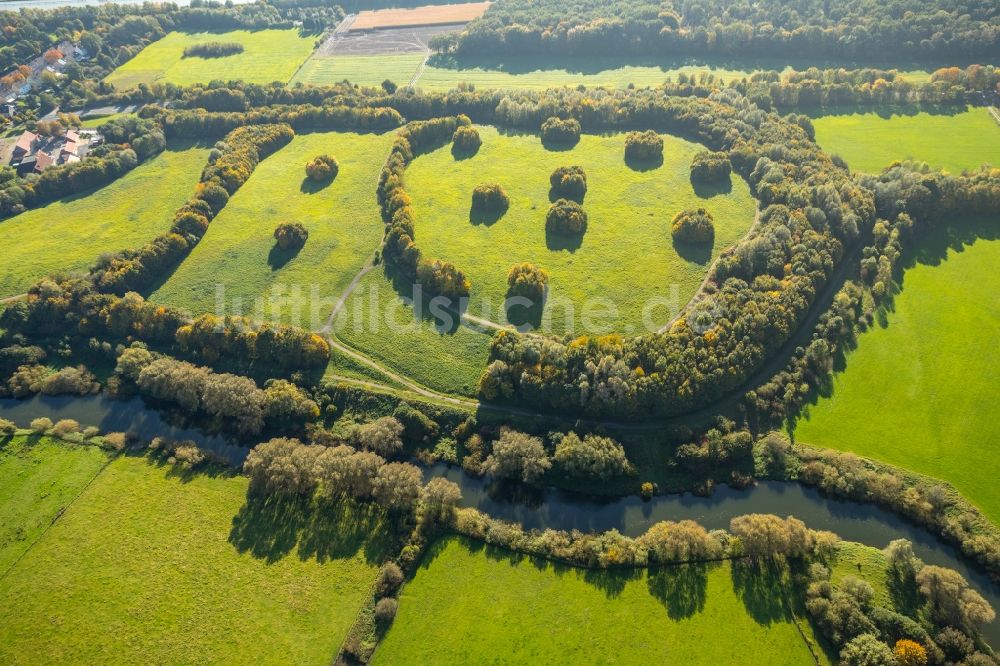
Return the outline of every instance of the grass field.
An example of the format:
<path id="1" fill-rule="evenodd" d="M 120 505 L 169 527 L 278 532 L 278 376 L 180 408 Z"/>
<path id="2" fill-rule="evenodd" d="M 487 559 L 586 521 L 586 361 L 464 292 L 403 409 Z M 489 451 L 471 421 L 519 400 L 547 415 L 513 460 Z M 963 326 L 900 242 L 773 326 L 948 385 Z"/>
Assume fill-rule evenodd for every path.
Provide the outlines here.
<path id="1" fill-rule="evenodd" d="M 993 459 L 1000 434 L 1000 414 L 995 407 L 996 370 L 1000 365 L 1000 299 L 1000 276 L 995 268 L 1000 258 L 1000 240 L 979 240 L 958 249 L 947 249 L 947 257 L 937 265 L 922 263 L 904 272 L 902 290 L 895 298 L 895 311 L 888 314 L 886 327 L 878 327 L 860 336 L 857 349 L 848 356 L 846 370 L 835 377 L 832 396 L 818 401 L 797 424 L 796 440 L 854 452 L 951 482 L 964 496 L 982 509 L 994 522 L 1000 523 L 1000 487 L 996 482 L 995 466 L 983 463 Z M 929 256 L 942 256 L 939 241 Z"/>
<path id="2" fill-rule="evenodd" d="M 817 141 L 827 152 L 839 154 L 854 171 L 878 172 L 896 160 L 911 159 L 928 162 L 933 167 L 946 169 L 956 173 L 966 169 L 974 169 L 985 163 L 1000 164 L 1000 126 L 989 114 L 988 109 L 977 107 L 952 115 L 922 113 L 884 117 L 876 113 L 857 113 L 846 115 L 831 115 L 813 119 Z"/>
<path id="3" fill-rule="evenodd" d="M 315 36 L 301 36 L 297 30 L 264 30 L 252 32 L 240 30 L 220 33 L 194 33 L 172 32 L 144 48 L 141 52 L 108 75 L 105 80 L 119 89 L 133 88 L 140 83 L 171 83 L 183 86 L 219 80 L 239 79 L 254 83 L 288 82 L 314 49 Z M 214 41 L 237 42 L 244 46 L 244 52 L 220 58 L 183 57 L 184 49 L 195 44 Z"/>
<path id="4" fill-rule="evenodd" d="M 635 171 L 623 161 L 624 135 L 585 135 L 572 151 L 547 151 L 536 135 L 502 135 L 493 127 L 481 127 L 483 145 L 473 158 L 456 160 L 448 146 L 416 159 L 406 172 L 406 184 L 415 209 L 417 242 L 425 256 L 453 261 L 472 281 L 470 312 L 496 321 L 503 318 L 502 304 L 506 296 L 508 271 L 515 262 L 531 261 L 550 273 L 549 293 L 541 328 L 559 333 L 645 332 L 643 310 L 653 297 L 664 300 L 648 317 L 653 331 L 667 322 L 694 294 L 712 260 L 746 233 L 755 216 L 755 203 L 745 182 L 734 175 L 730 192 L 695 193 L 688 176 L 692 156 L 704 147 L 672 136 L 665 136 L 665 164 L 652 170 Z M 545 237 L 545 215 L 549 205 L 549 175 L 560 165 L 581 165 L 587 174 L 589 188 L 583 206 L 590 219 L 579 248 L 566 247 L 560 240 Z M 671 219 L 679 210 L 705 206 L 715 218 L 715 244 L 709 249 L 676 249 L 670 237 Z M 511 199 L 509 211 L 493 224 L 471 223 L 469 210 L 472 190 L 477 184 L 495 182 L 504 187 Z M 587 317 L 587 313 L 603 312 L 606 305 L 608 315 Z"/>
<path id="5" fill-rule="evenodd" d="M 387 79 L 401 86 L 407 85 L 424 59 L 424 54 L 415 54 L 360 56 L 346 56 L 336 55 L 311 57 L 297 73 L 291 82 L 316 85 L 329 85 L 345 80 L 364 86 L 378 86 Z"/>
<path id="6" fill-rule="evenodd" d="M 207 159 L 207 148 L 190 148 L 182 150 L 168 150 L 110 184 L 96 191 L 71 196 L 0 222 L 0 242 L 4 249 L 4 268 L 0 273 L 0 298 L 21 293 L 37 280 L 56 271 L 78 271 L 90 267 L 101 254 L 139 246 L 169 228 L 174 211 L 191 195 Z"/>
<path id="7" fill-rule="evenodd" d="M 11 566 L 49 526 L 61 510 L 65 508 L 98 473 L 108 460 L 106 454 L 96 447 L 67 445 L 48 438 L 31 438 L 19 436 L 9 439 L 0 439 L 0 553 L 0 579 Z"/>
<path id="8" fill-rule="evenodd" d="M 764 582 L 737 576 L 729 563 L 669 568 L 651 573 L 588 572 L 486 551 L 465 541 L 452 538 L 433 544 L 421 568 L 403 590 L 397 618 L 375 654 L 375 664 L 433 663 L 438 664 L 497 663 L 596 664 L 626 663 L 715 664 L 731 663 L 794 664 L 813 663 L 810 653 L 774 588 L 753 586 Z"/>
<path id="9" fill-rule="evenodd" d="M 390 368 L 424 385 L 446 393 L 474 395 L 479 377 L 487 362 L 492 334 L 473 331 L 466 325 L 440 332 L 432 318 L 416 316 L 413 308 L 403 302 L 382 271 L 375 269 L 366 276 L 338 316 L 335 331 L 338 338 Z"/>
<path id="10" fill-rule="evenodd" d="M 329 664 L 350 625 L 377 571 L 377 562 L 384 554 L 379 519 L 350 512 L 354 520 L 309 526 L 296 521 L 297 514 L 246 506 L 246 479 L 199 475 L 178 478 L 142 458 L 116 458 L 23 559 L 0 582 L 0 660 L 4 663 L 198 663 Z"/>
<path id="11" fill-rule="evenodd" d="M 373 253 L 383 233 L 375 195 L 376 180 L 394 135 L 384 135 L 328 132 L 299 135 L 288 146 L 261 162 L 248 182 L 233 197 L 222 213 L 214 220 L 200 244 L 152 298 L 197 313 L 217 311 L 217 289 L 224 287 L 226 314 L 241 310 L 245 315 L 321 328 L 344 288 Z M 311 234 L 303 249 L 294 256 L 277 250 L 273 230 L 282 222 L 301 222 Z M 325 152 L 335 156 L 340 166 L 339 175 L 331 183 L 318 185 L 306 180 L 304 168 L 309 159 Z M 255 304 L 255 299 L 263 299 L 260 309 Z"/>

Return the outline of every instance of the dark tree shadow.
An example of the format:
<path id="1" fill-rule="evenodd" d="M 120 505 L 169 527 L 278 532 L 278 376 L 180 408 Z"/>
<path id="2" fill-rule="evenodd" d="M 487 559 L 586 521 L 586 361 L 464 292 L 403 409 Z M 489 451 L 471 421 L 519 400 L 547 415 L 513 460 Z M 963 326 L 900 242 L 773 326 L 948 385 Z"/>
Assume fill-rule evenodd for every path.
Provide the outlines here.
<path id="1" fill-rule="evenodd" d="M 896 610 L 906 615 L 914 617 L 921 607 L 924 600 L 920 594 L 918 586 L 913 576 L 901 576 L 894 568 L 890 568 L 886 580 L 889 593 Z"/>
<path id="2" fill-rule="evenodd" d="M 506 300 L 504 305 L 507 322 L 516 327 L 523 332 L 540 326 L 544 309 L 545 297 L 531 303 L 530 305 L 518 302 L 511 302 L 511 299 Z"/>
<path id="3" fill-rule="evenodd" d="M 661 154 L 648 159 L 639 159 L 625 155 L 625 163 L 631 170 L 639 172 L 645 172 L 654 170 L 660 168 L 664 162 L 664 156 Z"/>
<path id="4" fill-rule="evenodd" d="M 305 177 L 300 185 L 300 192 L 307 194 L 313 194 L 317 193 L 331 185 L 336 179 L 335 177 L 322 181 L 317 182 L 308 177 Z"/>
<path id="5" fill-rule="evenodd" d="M 276 243 L 269 252 L 267 261 L 273 272 L 282 268 L 294 258 L 298 255 L 302 248 L 296 247 L 283 248 Z"/>
<path id="6" fill-rule="evenodd" d="M 502 218 L 506 213 L 508 209 L 506 207 L 501 209 L 480 209 L 472 207 L 469 214 L 469 220 L 473 225 L 477 225 L 491 226 Z"/>
<path id="7" fill-rule="evenodd" d="M 647 581 L 650 594 L 665 605 L 669 617 L 674 620 L 686 618 L 703 611 L 707 596 L 707 577 L 708 565 L 704 563 L 695 563 L 661 567 L 650 571 Z"/>
<path id="8" fill-rule="evenodd" d="M 282 559 L 294 549 L 299 539 L 299 534 L 305 523 L 305 514 L 307 503 L 303 500 L 288 500 L 257 495 L 248 495 L 246 502 L 234 518 L 229 540 L 240 553 L 249 553 L 253 556 L 271 563 Z"/>
<path id="9" fill-rule="evenodd" d="M 574 201 L 582 206 L 586 197 L 586 193 L 579 195 L 568 195 L 564 193 L 560 193 L 554 188 L 550 188 L 548 194 L 549 203 L 554 203 L 560 199 L 565 199 L 570 201 Z"/>
<path id="10" fill-rule="evenodd" d="M 678 255 L 684 259 L 701 265 L 705 265 L 710 261 L 714 244 L 714 239 L 712 243 L 690 243 L 679 241 L 673 239 L 673 246 Z"/>
<path id="11" fill-rule="evenodd" d="M 731 566 L 733 590 L 743 603 L 749 614 L 758 624 L 767 625 L 777 622 L 787 622 L 792 620 L 791 612 L 785 603 L 786 587 L 781 570 L 774 564 L 761 562 L 755 563 L 748 560 L 733 561 Z"/>
<path id="12" fill-rule="evenodd" d="M 541 140 L 543 147 L 547 150 L 553 152 L 565 152 L 573 150 L 579 142 L 579 139 L 570 141 L 546 139 L 542 136 Z"/>
<path id="13" fill-rule="evenodd" d="M 642 569 L 631 567 L 626 568 L 606 569 L 584 569 L 582 576 L 584 581 L 604 592 L 608 599 L 619 598 L 629 581 L 639 579 L 642 574 Z"/>
<path id="14" fill-rule="evenodd" d="M 528 485 L 519 481 L 498 478 L 490 481 L 486 488 L 487 497 L 494 502 L 500 501 L 505 503 L 522 505 L 528 509 L 536 509 L 542 506 L 545 501 L 546 493 L 544 489 L 536 486 Z"/>
<path id="15" fill-rule="evenodd" d="M 723 180 L 719 180 L 711 182 L 705 182 L 693 179 L 691 181 L 692 186 L 695 193 L 699 198 L 711 198 L 715 196 L 729 194 L 732 190 L 732 181 L 731 176 Z"/>
<path id="16" fill-rule="evenodd" d="M 451 335 L 457 332 L 462 324 L 462 316 L 467 311 L 469 299 L 466 297 L 455 299 L 431 295 L 420 289 L 413 279 L 399 274 L 387 264 L 384 264 L 384 273 L 391 281 L 394 289 L 400 297 L 408 302 L 416 322 L 430 322 L 437 333 L 444 335 Z"/>
<path id="17" fill-rule="evenodd" d="M 480 146 L 477 146 L 473 148 L 461 148 L 453 143 L 451 149 L 451 154 L 456 161 L 461 161 L 470 159 L 478 154 Z"/>
<path id="18" fill-rule="evenodd" d="M 546 246 L 551 251 L 566 251 L 573 253 L 582 246 L 582 241 L 585 233 L 575 234 L 562 234 L 556 233 L 546 230 Z"/>

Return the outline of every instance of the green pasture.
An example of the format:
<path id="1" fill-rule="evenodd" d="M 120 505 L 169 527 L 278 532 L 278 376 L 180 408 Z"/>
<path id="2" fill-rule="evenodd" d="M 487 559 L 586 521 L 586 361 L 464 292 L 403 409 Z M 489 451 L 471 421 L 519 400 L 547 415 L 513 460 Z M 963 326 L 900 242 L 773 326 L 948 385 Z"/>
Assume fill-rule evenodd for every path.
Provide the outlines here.
<path id="1" fill-rule="evenodd" d="M 272 29 L 258 31 L 200 32 L 196 33 L 172 32 L 145 47 L 142 51 L 107 76 L 104 80 L 121 90 L 134 87 L 141 83 L 171 83 L 184 86 L 216 80 L 242 80 L 253 83 L 288 82 L 314 49 L 315 36 L 302 36 L 298 30 Z M 244 52 L 219 58 L 183 57 L 184 48 L 204 42 L 238 42 L 244 46 Z"/>
<path id="2" fill-rule="evenodd" d="M 529 261 L 549 272 L 549 296 L 541 320 L 541 330 L 579 334 L 634 333 L 656 330 L 667 322 L 695 293 L 713 259 L 747 233 L 755 218 L 755 203 L 745 182 L 734 175 L 725 186 L 696 192 L 689 179 L 690 160 L 703 146 L 664 134 L 664 164 L 647 170 L 635 170 L 624 162 L 624 134 L 584 136 L 574 149 L 562 151 L 545 149 L 537 135 L 499 133 L 494 127 L 479 127 L 483 145 L 474 157 L 456 160 L 449 145 L 416 159 L 406 172 L 406 184 L 416 216 L 416 241 L 425 256 L 451 261 L 467 274 L 472 284 L 469 313 L 496 321 L 504 321 L 503 302 L 506 298 L 508 269 L 517 262 Z M 589 217 L 588 228 L 579 245 L 545 234 L 545 218 L 549 205 L 549 175 L 561 165 L 581 165 L 586 171 L 589 187 L 583 206 Z M 715 219 L 715 243 L 710 247 L 675 247 L 670 234 L 671 219 L 682 209 L 706 207 Z M 510 209 L 493 224 L 470 220 L 470 200 L 475 185 L 498 182 L 510 196 Z"/>
<path id="3" fill-rule="evenodd" d="M 1000 412 L 995 407 L 996 371 L 1000 364 L 1000 298 L 1000 274 L 995 270 L 1000 257 L 1000 241 L 994 238 L 960 242 L 937 237 L 923 246 L 919 262 L 903 274 L 901 293 L 896 296 L 894 306 L 873 329 L 860 335 L 857 349 L 847 356 L 845 370 L 835 375 L 831 395 L 808 408 L 795 427 L 795 439 L 812 444 L 849 451 L 948 481 L 994 521 L 1000 523 L 1000 493 L 993 461 L 1000 432 Z"/>
<path id="4" fill-rule="evenodd" d="M 0 242 L 4 249 L 4 266 L 0 274 L 0 297 L 16 295 L 25 291 L 40 278 L 55 272 L 83 271 L 93 265 L 101 254 L 139 246 L 169 229 L 174 212 L 192 193 L 207 159 L 208 149 L 196 147 L 164 152 L 108 185 L 97 190 L 73 195 L 0 222 Z"/>
<path id="5" fill-rule="evenodd" d="M 414 54 L 360 56 L 343 56 L 334 54 L 330 56 L 312 56 L 299 70 L 291 82 L 315 85 L 329 85 L 346 80 L 362 86 L 380 86 L 383 81 L 389 80 L 401 87 L 407 85 L 416 73 L 426 55 L 418 53 Z"/>
<path id="6" fill-rule="evenodd" d="M 515 555 L 456 538 L 447 538 L 431 546 L 421 566 L 402 592 L 397 618 L 373 657 L 376 664 L 407 664 L 534 663 L 557 664 L 667 663 L 674 664 L 813 664 L 813 659 L 780 593 L 781 583 L 727 563 L 679 566 L 647 571 L 584 571 Z"/>
<path id="7" fill-rule="evenodd" d="M 823 116 L 813 119 L 817 141 L 827 152 L 841 155 L 853 171 L 878 172 L 895 161 L 911 159 L 929 163 L 932 167 L 945 169 L 955 173 L 968 169 L 975 169 L 985 163 L 1000 164 L 1000 125 L 991 116 L 986 108 L 978 107 L 953 113 L 903 112 L 888 114 L 873 112 Z"/>
<path id="8" fill-rule="evenodd" d="M 180 307 L 194 313 L 217 312 L 217 296 L 222 295 L 226 313 L 297 324 L 315 329 L 322 328 L 340 294 L 377 248 L 384 231 L 376 201 L 376 180 L 394 135 L 327 132 L 298 135 L 289 145 L 261 162 L 248 182 L 235 195 L 212 223 L 201 242 L 167 281 L 150 298 Z M 283 222 L 301 222 L 309 232 L 309 239 L 298 253 L 280 251 L 273 236 L 276 227 Z M 305 166 L 315 155 L 331 154 L 339 161 L 339 175 L 330 183 L 317 184 L 306 179 Z"/>
<path id="9" fill-rule="evenodd" d="M 119 664 L 158 663 L 330 664 L 367 593 L 387 549 L 379 510 L 340 508 L 308 521 L 298 509 L 247 501 L 246 478 L 176 473 L 142 458 L 125 457 L 114 460 L 0 582 L 0 662 L 24 664 L 81 663 Z"/>
<path id="10" fill-rule="evenodd" d="M 0 549 L 0 588 L 3 575 L 32 545 L 39 538 L 61 511 L 65 509 L 107 462 L 107 456 L 100 448 L 89 446 L 68 445 L 47 437 L 33 437 L 18 436 L 0 440 Z"/>

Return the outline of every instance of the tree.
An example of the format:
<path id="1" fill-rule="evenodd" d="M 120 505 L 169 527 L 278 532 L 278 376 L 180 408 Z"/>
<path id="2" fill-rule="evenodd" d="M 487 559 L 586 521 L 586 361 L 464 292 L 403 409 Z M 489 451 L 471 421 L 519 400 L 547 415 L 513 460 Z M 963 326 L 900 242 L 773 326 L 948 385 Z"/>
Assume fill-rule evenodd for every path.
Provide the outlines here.
<path id="1" fill-rule="evenodd" d="M 675 241 L 683 243 L 710 244 L 714 241 L 714 224 L 713 217 L 703 207 L 696 210 L 683 210 L 673 218 L 671 229 L 672 236 Z"/>
<path id="2" fill-rule="evenodd" d="M 295 222 L 290 223 L 283 223 L 276 228 L 274 232 L 274 236 L 279 247 L 284 250 L 297 250 L 302 248 L 308 239 L 309 234 L 307 229 L 301 223 Z"/>
<path id="3" fill-rule="evenodd" d="M 294 384 L 285 380 L 270 380 L 264 390 L 264 407 L 266 419 L 294 423 L 301 423 L 318 418 L 320 411 L 318 405 L 300 388 Z"/>
<path id="4" fill-rule="evenodd" d="M 404 430 L 403 424 L 393 416 L 386 416 L 358 427 L 353 437 L 359 446 L 383 456 L 390 456 L 401 451 L 403 446 L 402 437 Z"/>
<path id="5" fill-rule="evenodd" d="M 389 597 L 382 597 L 376 604 L 374 611 L 375 622 L 383 629 L 389 625 L 393 620 L 397 612 L 398 607 L 398 603 L 396 599 Z"/>
<path id="6" fill-rule="evenodd" d="M 43 55 L 43 59 L 46 64 L 51 65 L 58 61 L 59 59 L 63 58 L 63 53 L 57 49 L 48 49 Z"/>
<path id="7" fill-rule="evenodd" d="M 621 444 L 610 438 L 589 434 L 581 439 L 575 432 L 569 432 L 556 444 L 554 460 L 569 475 L 590 477 L 596 479 L 606 479 L 629 472 L 633 469 L 628 460 Z"/>
<path id="8" fill-rule="evenodd" d="M 474 188 L 472 196 L 472 210 L 476 212 L 497 214 L 501 214 L 507 210 L 509 206 L 509 198 L 506 192 L 499 184 L 492 183 L 478 185 Z"/>
<path id="9" fill-rule="evenodd" d="M 295 496 L 305 496 L 311 494 L 315 488 L 316 480 L 313 470 L 317 458 L 325 447 L 307 446 L 297 440 L 289 438 L 275 438 L 254 447 L 248 455 L 242 470 L 250 479 L 251 489 L 268 494 Z"/>
<path id="10" fill-rule="evenodd" d="M 513 265 L 508 274 L 508 285 L 507 298 L 519 297 L 527 299 L 534 305 L 541 304 L 544 299 L 549 279 L 546 271 L 528 262 Z"/>
<path id="11" fill-rule="evenodd" d="M 391 95 L 395 93 L 398 88 L 397 84 L 390 80 L 388 78 L 382 82 L 381 86 L 386 93 Z"/>
<path id="12" fill-rule="evenodd" d="M 574 201 L 563 199 L 557 199 L 550 207 L 546 217 L 546 232 L 551 234 L 564 235 L 578 235 L 586 232 L 587 222 L 587 215 L 581 206 Z"/>
<path id="13" fill-rule="evenodd" d="M 722 544 L 706 531 L 704 527 L 693 521 L 685 520 L 680 522 L 662 521 L 654 524 L 641 536 L 637 539 L 638 543 L 647 549 L 651 561 L 659 563 L 678 563 L 714 559 L 722 556 Z"/>
<path id="14" fill-rule="evenodd" d="M 724 152 L 701 151 L 694 156 L 690 169 L 690 178 L 693 183 L 711 183 L 730 179 L 731 167 L 729 155 Z"/>
<path id="15" fill-rule="evenodd" d="M 424 487 L 423 496 L 429 517 L 439 522 L 449 522 L 454 517 L 455 509 L 462 498 L 460 487 L 456 483 L 441 477 L 435 477 Z"/>
<path id="16" fill-rule="evenodd" d="M 807 529 L 802 521 L 792 517 L 784 519 L 771 514 L 750 514 L 733 518 L 730 523 L 730 532 L 740 538 L 745 554 L 752 559 L 796 558 L 804 556 L 811 551 L 814 544 L 812 533 Z"/>
<path id="17" fill-rule="evenodd" d="M 587 191 L 587 179 L 586 174 L 582 167 L 576 166 L 563 166 L 557 168 L 550 176 L 550 185 L 553 193 L 557 198 L 568 199 L 582 204 Z"/>
<path id="18" fill-rule="evenodd" d="M 840 662 L 842 666 L 895 666 L 896 662 L 892 650 L 875 635 L 870 633 L 865 633 L 856 637 L 846 644 L 840 653 Z"/>
<path id="19" fill-rule="evenodd" d="M 641 132 L 634 131 L 627 134 L 625 140 L 625 161 L 648 162 L 661 161 L 663 157 L 664 142 L 658 133 L 652 130 Z"/>
<path id="20" fill-rule="evenodd" d="M 927 666 L 928 660 L 926 650 L 920 643 L 907 639 L 901 639 L 896 642 L 893 650 L 893 654 L 899 666 Z"/>
<path id="21" fill-rule="evenodd" d="M 932 614 L 940 625 L 950 625 L 974 631 L 995 619 L 995 612 L 987 601 L 975 590 L 971 587 L 963 576 L 956 571 L 932 565 L 925 565 L 916 573 L 916 579 L 920 592 L 929 602 Z"/>
<path id="22" fill-rule="evenodd" d="M 455 130 L 452 137 L 453 145 L 453 151 L 458 154 L 471 155 L 478 151 L 482 143 L 480 136 L 477 130 L 470 125 L 460 125 Z"/>
<path id="23" fill-rule="evenodd" d="M 552 466 L 541 439 L 510 429 L 504 429 L 499 438 L 494 442 L 492 452 L 483 465 L 487 473 L 504 478 L 520 480 L 529 484 L 536 483 Z"/>
<path id="24" fill-rule="evenodd" d="M 574 145 L 579 141 L 581 133 L 581 125 L 576 119 L 572 118 L 564 120 L 557 117 L 550 117 L 544 121 L 541 127 L 541 135 L 543 143 L 558 145 Z"/>
<path id="25" fill-rule="evenodd" d="M 372 496 L 377 502 L 390 511 L 405 511 L 414 509 L 422 491 L 422 475 L 419 469 L 412 464 L 404 463 L 388 463 L 378 470 L 372 483 Z"/>
<path id="26" fill-rule="evenodd" d="M 339 173 L 339 163 L 333 156 L 326 154 L 314 157 L 306 166 L 306 173 L 308 178 L 315 182 L 325 182 L 335 179 Z"/>

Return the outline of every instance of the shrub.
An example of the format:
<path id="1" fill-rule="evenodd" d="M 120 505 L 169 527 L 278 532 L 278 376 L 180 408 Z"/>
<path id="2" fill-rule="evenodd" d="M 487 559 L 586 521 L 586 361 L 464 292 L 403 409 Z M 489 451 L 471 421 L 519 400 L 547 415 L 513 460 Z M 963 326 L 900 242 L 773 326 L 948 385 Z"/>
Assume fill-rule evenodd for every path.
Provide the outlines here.
<path id="1" fill-rule="evenodd" d="M 472 207 L 473 211 L 496 213 L 501 213 L 507 210 L 509 206 L 509 197 L 502 187 L 498 184 L 482 184 L 476 186 L 473 191 L 472 198 Z"/>
<path id="2" fill-rule="evenodd" d="M 678 242 L 687 243 L 711 243 L 714 239 L 714 224 L 712 216 L 704 209 L 682 211 L 673 218 L 671 232 L 673 239 Z"/>
<path id="3" fill-rule="evenodd" d="M 648 130 L 644 132 L 635 131 L 627 133 L 625 141 L 625 160 L 630 161 L 636 161 L 647 162 L 661 160 L 663 156 L 664 141 L 654 130 Z"/>
<path id="4" fill-rule="evenodd" d="M 300 223 L 295 222 L 293 223 L 284 223 L 278 226 L 273 233 L 279 247 L 284 250 L 293 249 L 297 250 L 302 248 L 308 238 L 308 230 Z"/>
<path id="5" fill-rule="evenodd" d="M 550 176 L 550 183 L 553 193 L 559 198 L 567 199 L 582 203 L 587 190 L 587 179 L 584 170 L 578 166 L 564 166 L 556 169 Z"/>
<path id="6" fill-rule="evenodd" d="M 387 596 L 395 593 L 402 583 L 404 579 L 404 574 L 396 563 L 389 561 L 382 568 L 376 583 L 376 593 L 380 596 Z"/>
<path id="7" fill-rule="evenodd" d="M 80 424 L 76 421 L 72 419 L 63 419 L 54 424 L 51 429 L 51 434 L 56 437 L 61 439 L 66 437 L 68 435 L 79 433 L 80 429 Z"/>
<path id="8" fill-rule="evenodd" d="M 332 156 L 325 154 L 314 157 L 306 166 L 306 174 L 309 179 L 316 182 L 325 182 L 336 178 L 339 172 L 339 164 L 336 159 Z"/>
<path id="9" fill-rule="evenodd" d="M 85 395 L 99 391 L 100 386 L 94 375 L 84 366 L 78 367 L 66 367 L 53 374 L 46 377 L 39 385 L 40 392 L 45 395 Z"/>
<path id="10" fill-rule="evenodd" d="M 32 420 L 30 423 L 30 429 L 37 434 L 44 434 L 52 428 L 53 424 L 52 420 L 46 417 L 40 417 Z"/>
<path id="11" fill-rule="evenodd" d="M 546 217 L 546 231 L 553 234 L 568 235 L 581 234 L 586 231 L 587 223 L 587 215 L 579 204 L 574 201 L 563 199 L 559 199 L 551 205 Z"/>
<path id="12" fill-rule="evenodd" d="M 555 450 L 554 460 L 566 473 L 576 476 L 585 476 L 597 479 L 606 479 L 633 471 L 631 466 L 620 443 L 612 439 L 591 434 L 581 438 L 575 432 L 568 432 L 558 443 Z"/>
<path id="13" fill-rule="evenodd" d="M 3 437 L 13 435 L 17 430 L 16 424 L 9 420 L 0 418 L 0 437 Z"/>
<path id="14" fill-rule="evenodd" d="M 572 118 L 565 120 L 555 117 L 551 117 L 544 121 L 541 127 L 541 136 L 544 143 L 571 145 L 575 144 L 579 141 L 581 133 L 581 126 L 578 120 Z"/>
<path id="15" fill-rule="evenodd" d="M 539 304 L 543 301 L 549 278 L 547 272 L 531 263 L 525 262 L 512 265 L 508 275 L 508 298 L 521 297 L 528 299 L 534 304 Z"/>
<path id="16" fill-rule="evenodd" d="M 392 622 L 396 614 L 398 607 L 398 603 L 395 598 L 383 597 L 376 604 L 374 614 L 376 622 L 381 626 L 386 626 Z"/>
<path id="17" fill-rule="evenodd" d="M 389 456 L 400 451 L 403 447 L 402 436 L 405 427 L 399 420 L 391 416 L 386 416 L 358 427 L 354 436 L 355 441 L 360 447 L 374 452 L 382 456 Z"/>
<path id="18" fill-rule="evenodd" d="M 192 469 L 204 463 L 207 459 L 206 454 L 198 447 L 192 443 L 188 442 L 179 445 L 175 448 L 171 457 L 174 463 L 184 469 Z"/>
<path id="19" fill-rule="evenodd" d="M 471 288 L 471 284 L 462 271 L 450 262 L 436 259 L 430 260 L 422 259 L 416 267 L 416 279 L 427 292 L 433 295 L 437 295 L 452 299 L 467 297 Z"/>
<path id="20" fill-rule="evenodd" d="M 463 125 L 457 128 L 453 134 L 453 151 L 465 154 L 473 154 L 478 150 L 482 143 L 479 133 L 473 126 Z"/>
<path id="21" fill-rule="evenodd" d="M 127 433 L 117 432 L 104 435 L 103 440 L 102 448 L 115 451 L 120 451 L 124 450 L 128 441 Z"/>
<path id="22" fill-rule="evenodd" d="M 731 164 L 728 154 L 724 152 L 701 151 L 694 156 L 690 169 L 692 182 L 715 182 L 729 178 L 731 173 Z"/>
<path id="23" fill-rule="evenodd" d="M 548 457 L 541 439 L 513 430 L 505 429 L 499 438 L 493 445 L 493 451 L 486 461 L 484 466 L 487 473 L 500 477 L 520 480 L 528 484 L 537 482 L 552 465 Z"/>
<path id="24" fill-rule="evenodd" d="M 210 41 L 186 47 L 183 52 L 183 58 L 195 57 L 208 58 L 216 58 L 228 56 L 244 52 L 244 46 L 237 42 L 228 42 Z"/>

